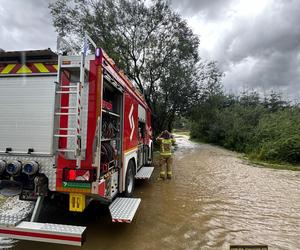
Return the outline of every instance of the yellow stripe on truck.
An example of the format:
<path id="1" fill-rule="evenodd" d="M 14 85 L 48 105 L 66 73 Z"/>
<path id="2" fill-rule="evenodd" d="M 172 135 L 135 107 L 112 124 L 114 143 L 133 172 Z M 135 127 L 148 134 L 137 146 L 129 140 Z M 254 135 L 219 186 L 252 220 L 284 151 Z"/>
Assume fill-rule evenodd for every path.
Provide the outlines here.
<path id="1" fill-rule="evenodd" d="M 53 65 L 53 66 L 56 70 L 57 72 L 58 68 L 58 65 Z"/>
<path id="2" fill-rule="evenodd" d="M 49 70 L 43 65 L 45 64 L 39 63 L 34 63 L 34 65 L 38 70 L 39 72 L 44 73 L 49 73 Z"/>
<path id="3" fill-rule="evenodd" d="M 1 72 L 1 74 L 9 74 L 12 69 L 17 65 L 15 64 L 8 64 Z"/>
<path id="4" fill-rule="evenodd" d="M 32 73 L 32 72 L 26 65 L 22 65 L 22 66 L 17 72 L 17 74 L 25 74 Z"/>

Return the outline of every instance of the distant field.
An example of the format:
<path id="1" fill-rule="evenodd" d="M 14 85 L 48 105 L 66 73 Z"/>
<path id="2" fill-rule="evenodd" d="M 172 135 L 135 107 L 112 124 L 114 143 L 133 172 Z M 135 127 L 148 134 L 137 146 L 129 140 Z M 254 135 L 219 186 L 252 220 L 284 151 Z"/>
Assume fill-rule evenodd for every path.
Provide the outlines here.
<path id="1" fill-rule="evenodd" d="M 174 129 L 172 132 L 172 133 L 180 135 L 183 135 L 190 136 L 190 131 L 184 130 L 178 130 Z"/>

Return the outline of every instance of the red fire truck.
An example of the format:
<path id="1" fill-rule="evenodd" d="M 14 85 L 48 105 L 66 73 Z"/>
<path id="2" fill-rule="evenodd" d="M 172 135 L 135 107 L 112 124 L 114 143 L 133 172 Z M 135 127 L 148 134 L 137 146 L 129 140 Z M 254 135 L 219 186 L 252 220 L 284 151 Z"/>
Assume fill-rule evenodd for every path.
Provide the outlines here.
<path id="1" fill-rule="evenodd" d="M 124 74 L 101 48 L 95 48 L 95 53 L 91 55 L 80 54 L 58 55 L 49 50 L 0 52 L 0 190 L 1 194 L 18 195 L 23 200 L 37 201 L 29 219 L 16 216 L 0 215 L 0 236 L 4 237 L 76 245 L 82 245 L 86 227 L 38 222 L 39 213 L 45 196 L 67 194 L 69 201 L 69 210 L 82 213 L 91 200 L 96 200 L 109 205 L 113 222 L 131 222 L 141 200 L 132 196 L 136 179 L 149 179 L 154 169 L 151 165 L 152 157 L 152 141 L 151 112 L 142 95 Z"/>

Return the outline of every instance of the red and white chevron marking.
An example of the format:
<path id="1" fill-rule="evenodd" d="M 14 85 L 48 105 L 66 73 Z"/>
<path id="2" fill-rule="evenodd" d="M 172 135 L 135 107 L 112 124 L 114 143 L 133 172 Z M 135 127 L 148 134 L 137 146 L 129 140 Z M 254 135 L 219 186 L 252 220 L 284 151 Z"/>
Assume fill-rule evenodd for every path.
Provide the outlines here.
<path id="1" fill-rule="evenodd" d="M 131 223 L 131 221 L 130 220 L 122 219 L 112 219 L 112 222 L 125 223 Z"/>

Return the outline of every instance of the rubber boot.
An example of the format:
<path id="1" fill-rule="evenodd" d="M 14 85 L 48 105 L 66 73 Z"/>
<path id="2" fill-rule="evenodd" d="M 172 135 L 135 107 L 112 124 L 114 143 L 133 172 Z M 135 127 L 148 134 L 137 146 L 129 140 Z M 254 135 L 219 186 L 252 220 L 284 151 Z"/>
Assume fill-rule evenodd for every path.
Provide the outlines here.
<path id="1" fill-rule="evenodd" d="M 165 180 L 166 178 L 165 172 L 163 171 L 161 171 L 160 174 L 160 178 L 161 180 Z"/>

